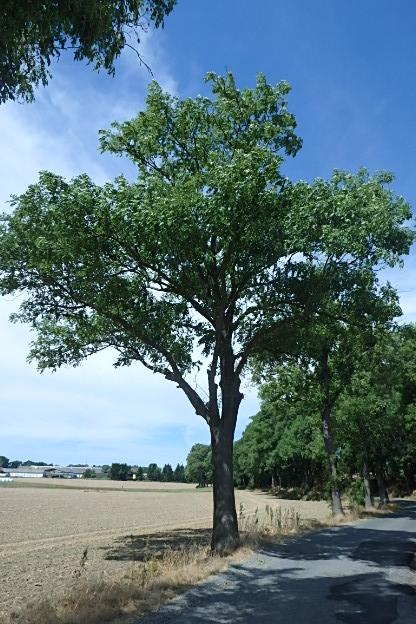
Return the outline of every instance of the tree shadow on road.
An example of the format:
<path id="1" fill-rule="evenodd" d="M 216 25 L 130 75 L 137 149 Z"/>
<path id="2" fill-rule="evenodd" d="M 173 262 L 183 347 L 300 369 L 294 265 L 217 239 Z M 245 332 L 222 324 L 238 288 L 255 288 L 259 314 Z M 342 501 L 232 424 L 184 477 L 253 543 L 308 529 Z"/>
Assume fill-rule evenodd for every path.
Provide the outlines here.
<path id="1" fill-rule="evenodd" d="M 411 567 L 415 566 L 416 542 L 416 534 L 408 530 L 392 530 L 380 528 L 374 528 L 364 521 L 352 524 L 340 526 L 319 531 L 315 533 L 308 533 L 297 539 L 288 540 L 277 549 L 273 546 L 264 546 L 264 553 L 272 557 L 277 557 L 286 559 L 310 561 L 319 560 L 332 560 L 346 558 L 376 566 L 405 567 Z M 388 516 L 383 516 L 387 523 L 389 519 L 409 519 L 416 520 L 416 502 L 403 500 L 398 511 Z"/>
<path id="2" fill-rule="evenodd" d="M 412 579 L 413 572 L 409 571 L 409 553 L 416 550 L 416 534 L 411 530 L 398 530 L 402 526 L 399 521 L 397 528 L 386 518 L 387 522 L 374 525 L 364 522 L 306 534 L 299 538 L 289 539 L 283 544 L 264 544 L 254 556 L 243 564 L 235 566 L 196 587 L 168 605 L 158 613 L 145 617 L 139 624 L 291 624 L 414 624 L 416 620 L 416 584 Z M 416 519 L 416 503 L 404 503 L 393 517 Z M 413 525 L 404 523 L 405 528 Z"/>

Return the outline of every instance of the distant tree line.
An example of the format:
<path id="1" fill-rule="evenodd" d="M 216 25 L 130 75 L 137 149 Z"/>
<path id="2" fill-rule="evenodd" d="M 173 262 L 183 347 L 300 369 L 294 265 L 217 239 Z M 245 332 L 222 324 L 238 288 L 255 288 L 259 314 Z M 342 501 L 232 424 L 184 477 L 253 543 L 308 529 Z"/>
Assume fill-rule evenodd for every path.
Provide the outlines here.
<path id="1" fill-rule="evenodd" d="M 37 466 L 41 467 L 51 465 L 45 462 L 37 462 L 30 460 L 23 461 L 19 460 L 10 460 L 5 456 L 0 456 L 0 468 L 18 468 L 22 466 Z"/>
<path id="2" fill-rule="evenodd" d="M 167 482 L 186 482 L 185 469 L 182 464 L 178 464 L 173 471 L 171 464 L 165 464 L 161 469 L 156 463 L 152 463 L 147 467 L 140 466 L 136 468 L 131 466 L 126 463 L 112 463 L 111 466 L 107 465 L 102 467 L 103 472 L 107 474 L 110 479 L 115 480 L 120 480 L 124 481 L 135 478 L 140 481 L 146 479 L 150 481 Z"/>

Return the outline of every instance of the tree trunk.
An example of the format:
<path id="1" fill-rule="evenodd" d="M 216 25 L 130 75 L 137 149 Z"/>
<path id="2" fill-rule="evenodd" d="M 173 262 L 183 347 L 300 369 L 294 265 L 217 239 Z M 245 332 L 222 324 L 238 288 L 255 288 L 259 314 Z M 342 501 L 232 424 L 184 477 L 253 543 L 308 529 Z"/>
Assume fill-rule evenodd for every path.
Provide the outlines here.
<path id="1" fill-rule="evenodd" d="M 373 499 L 371 494 L 369 469 L 368 468 L 367 459 L 365 458 L 363 462 L 363 470 L 362 468 L 363 476 L 364 498 L 365 510 L 369 510 L 373 509 L 374 505 Z"/>
<path id="2" fill-rule="evenodd" d="M 324 394 L 324 402 L 322 408 L 322 429 L 325 448 L 327 454 L 330 476 L 332 511 L 333 515 L 343 515 L 344 513 L 342 505 L 341 496 L 338 485 L 338 478 L 330 426 L 332 406 L 330 394 L 330 384 L 328 360 L 328 352 L 324 352 L 321 360 L 322 374 L 322 383 Z"/>
<path id="3" fill-rule="evenodd" d="M 233 430 L 229 431 L 229 423 L 222 422 L 217 426 L 211 427 L 211 442 L 213 469 L 213 501 L 214 505 L 213 516 L 213 527 L 211 547 L 211 551 L 224 555 L 236 549 L 239 543 L 238 523 L 235 502 L 233 475 Z"/>
<path id="4" fill-rule="evenodd" d="M 275 477 L 274 473 L 272 473 L 271 478 L 271 487 L 274 491 L 276 486 L 275 481 Z"/>
<path id="5" fill-rule="evenodd" d="M 376 474 L 378 486 L 379 494 L 380 501 L 379 502 L 380 506 L 389 503 L 389 498 L 387 490 L 385 483 L 383 463 L 380 459 L 376 465 Z"/>

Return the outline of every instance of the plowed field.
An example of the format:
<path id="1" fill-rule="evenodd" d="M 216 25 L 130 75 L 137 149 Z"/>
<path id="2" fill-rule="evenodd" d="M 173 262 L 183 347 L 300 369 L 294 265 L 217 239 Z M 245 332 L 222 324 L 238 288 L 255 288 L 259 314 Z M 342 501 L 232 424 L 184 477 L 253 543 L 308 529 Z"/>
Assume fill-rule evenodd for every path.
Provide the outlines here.
<path id="1" fill-rule="evenodd" d="M 89 573 L 111 573 L 128 562 L 141 560 L 148 553 L 154 555 L 167 544 L 173 548 L 194 541 L 209 540 L 212 509 L 212 491 L 198 490 L 193 485 L 173 484 L 97 482 L 93 481 L 66 481 L 52 482 L 44 480 L 25 480 L 0 488 L 0 612 L 39 596 L 65 587 L 72 583 L 84 550 L 88 547 L 87 566 Z M 262 494 L 237 491 L 237 507 L 242 503 L 247 514 L 268 504 L 285 508 L 296 508 L 301 517 L 323 519 L 328 516 L 328 506 L 322 502 L 305 502 L 274 500 Z"/>

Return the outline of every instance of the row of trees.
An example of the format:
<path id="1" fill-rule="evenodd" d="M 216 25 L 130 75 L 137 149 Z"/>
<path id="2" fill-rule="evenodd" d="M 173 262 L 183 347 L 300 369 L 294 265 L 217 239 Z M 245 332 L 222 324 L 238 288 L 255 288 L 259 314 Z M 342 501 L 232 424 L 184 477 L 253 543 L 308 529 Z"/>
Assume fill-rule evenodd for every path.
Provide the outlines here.
<path id="1" fill-rule="evenodd" d="M 355 174 L 336 171 L 329 180 L 290 182 L 280 170 L 285 157 L 295 156 L 301 146 L 295 119 L 287 108 L 288 83 L 270 85 L 260 73 L 255 88 L 238 90 L 232 75 L 221 76 L 208 74 L 214 97 L 175 98 L 153 83 L 149 88 L 146 109 L 132 119 L 101 132 L 101 150 L 128 156 L 137 168 L 137 178 L 131 182 L 122 176 L 100 187 L 84 174 L 68 181 L 51 172 L 41 172 L 38 182 L 12 201 L 13 212 L 3 218 L 0 230 L 0 292 L 5 295 L 25 293 L 16 319 L 30 324 L 36 337 L 31 346 L 30 359 L 36 360 L 41 370 L 76 364 L 109 346 L 116 355 L 116 367 L 137 361 L 182 389 L 197 415 L 209 426 L 212 453 L 214 510 L 212 548 L 222 554 L 240 543 L 234 493 L 233 441 L 242 394 L 241 381 L 250 361 L 279 362 L 291 353 L 320 379 L 320 417 L 334 505 L 339 497 L 336 447 L 332 438 L 334 399 L 332 368 L 337 345 L 356 341 L 351 328 L 364 318 L 366 327 L 380 326 L 398 312 L 393 292 L 378 283 L 379 268 L 396 265 L 409 250 L 414 234 L 405 226 L 412 213 L 408 204 L 389 189 L 393 176 L 383 173 L 372 176 L 363 170 Z M 206 363 L 206 389 L 194 385 L 192 373 L 201 372 Z"/>
<path id="2" fill-rule="evenodd" d="M 17 468 L 23 466 L 23 467 L 28 466 L 37 466 L 41 467 L 51 465 L 41 461 L 39 462 L 29 460 L 24 461 L 18 460 L 11 460 L 5 456 L 0 456 L 0 468 Z"/>
<path id="3" fill-rule="evenodd" d="M 386 481 L 410 493 L 416 486 L 416 361 L 414 355 L 416 347 L 416 327 L 412 325 L 379 327 L 361 322 L 354 326 L 339 325 L 340 333 L 329 340 L 327 334 L 314 343 L 307 357 L 308 343 L 303 333 L 301 347 L 277 361 L 263 358 L 256 362 L 255 374 L 260 382 L 261 408 L 236 444 L 235 455 L 236 466 L 235 479 L 239 486 L 260 486 L 296 489 L 299 495 L 321 496 L 327 494 L 331 496 L 334 513 L 342 513 L 341 491 L 348 491 L 356 501 L 372 508 L 374 490 L 379 494 L 381 504 L 388 501 Z"/>
<path id="4" fill-rule="evenodd" d="M 145 478 L 150 481 L 173 482 L 186 482 L 185 471 L 184 465 L 178 464 L 173 471 L 171 464 L 165 464 L 162 469 L 155 463 L 151 463 L 147 468 L 139 466 L 137 469 L 133 470 L 131 466 L 125 463 L 112 463 L 111 466 L 105 466 L 105 470 L 103 472 L 107 473 L 109 478 L 113 480 L 120 480 L 125 481 L 133 478 L 134 474 L 137 480 L 143 481 Z"/>

